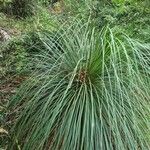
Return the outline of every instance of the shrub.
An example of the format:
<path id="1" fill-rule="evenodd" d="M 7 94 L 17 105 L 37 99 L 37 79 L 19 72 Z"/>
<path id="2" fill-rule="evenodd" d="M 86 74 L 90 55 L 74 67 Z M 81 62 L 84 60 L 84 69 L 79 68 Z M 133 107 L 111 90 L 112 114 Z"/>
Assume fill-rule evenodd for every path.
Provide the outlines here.
<path id="1" fill-rule="evenodd" d="M 35 8 L 37 3 L 36 0 L 12 0 L 12 11 L 13 15 L 14 15 L 19 18 L 25 18 L 29 16 L 34 14 L 35 12 Z"/>
<path id="2" fill-rule="evenodd" d="M 131 39 L 126 35 L 115 32 L 108 27 L 103 28 L 99 34 L 94 28 L 90 29 L 88 24 L 81 26 L 78 24 L 62 30 L 61 34 L 57 34 L 53 37 L 44 36 L 43 41 L 48 49 L 48 51 L 43 51 L 37 56 L 36 60 L 38 60 L 37 69 L 29 80 L 23 84 L 21 88 L 11 101 L 8 107 L 9 110 L 13 109 L 16 113 L 16 117 L 14 125 L 11 131 L 12 143 L 9 143 L 9 150 L 13 149 L 15 145 L 25 150 L 29 149 L 33 150 L 36 149 L 41 150 L 48 149 L 55 150 L 59 149 L 66 150 L 70 150 L 75 149 L 84 150 L 125 150 L 127 149 L 132 150 L 136 149 L 149 150 L 148 140 L 145 133 L 149 132 L 149 122 L 147 118 L 149 111 L 149 94 L 150 76 L 148 68 L 150 63 L 148 58 L 150 55 L 149 48 Z M 58 48 L 55 42 L 56 37 L 61 41 Z"/>
<path id="3" fill-rule="evenodd" d="M 143 41 L 149 41 L 149 36 L 147 36 L 147 33 L 149 33 L 150 15 L 149 17 L 150 11 L 150 2 L 147 0 L 102 0 L 100 1 L 96 0 L 90 1 L 92 0 L 83 0 L 79 2 L 75 0 L 70 1 L 68 0 L 64 0 L 66 7 L 66 9 L 68 12 L 70 7 L 70 13 L 67 14 L 74 16 L 76 15 L 81 18 L 86 22 L 89 18 L 91 15 L 90 19 L 91 23 L 92 24 L 101 30 L 102 27 L 108 23 L 112 26 L 110 27 L 116 27 L 117 25 L 117 29 L 119 28 L 130 35 L 130 37 L 138 38 L 139 39 Z"/>
<path id="4" fill-rule="evenodd" d="M 11 7 L 10 3 L 11 5 L 11 0 L 0 0 L 0 12 L 7 13 L 7 14 L 11 14 Z"/>
<path id="5" fill-rule="evenodd" d="M 17 74 L 22 72 L 26 67 L 25 68 L 27 61 L 28 63 L 27 55 L 28 55 L 26 50 L 24 48 L 21 41 L 22 40 L 14 39 L 12 40 L 7 43 L 3 44 L 3 47 L 1 47 L 1 58 L 0 62 L 1 66 L 0 64 L 1 69 L 0 73 L 1 73 L 0 77 L 3 77 L 9 74 L 14 75 L 15 73 Z"/>

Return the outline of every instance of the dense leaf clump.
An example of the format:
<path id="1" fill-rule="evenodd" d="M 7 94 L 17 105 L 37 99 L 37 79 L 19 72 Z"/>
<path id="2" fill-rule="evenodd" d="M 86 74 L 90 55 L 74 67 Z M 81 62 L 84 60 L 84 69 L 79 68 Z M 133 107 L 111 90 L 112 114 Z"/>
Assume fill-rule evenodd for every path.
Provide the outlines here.
<path id="1" fill-rule="evenodd" d="M 150 63 L 148 58 L 150 55 L 149 47 L 131 39 L 128 36 L 121 33 L 117 33 L 108 27 L 103 28 L 99 34 L 94 28 L 90 29 L 88 24 L 82 26 L 78 24 L 61 30 L 61 34 L 57 34 L 53 36 L 43 36 L 43 42 L 47 49 L 45 51 L 41 49 L 41 53 L 36 56 L 34 62 L 38 62 L 32 77 L 25 83 L 11 101 L 8 108 L 15 110 L 16 118 L 11 132 L 12 142 L 9 146 L 10 150 L 17 146 L 24 150 L 42 150 L 46 149 L 55 150 L 61 149 L 62 150 L 133 150 L 141 149 L 142 150 L 149 150 L 148 140 L 146 135 L 149 131 L 149 124 L 147 115 L 150 113 L 148 107 L 150 96 L 149 87 L 150 83 L 149 79 L 150 75 L 149 68 Z"/>
<path id="2" fill-rule="evenodd" d="M 36 1 L 34 0 L 12 0 L 12 4 L 11 8 L 12 6 L 12 11 L 13 15 L 14 15 L 19 18 L 25 18 L 29 16 L 34 14 L 35 7 Z"/>

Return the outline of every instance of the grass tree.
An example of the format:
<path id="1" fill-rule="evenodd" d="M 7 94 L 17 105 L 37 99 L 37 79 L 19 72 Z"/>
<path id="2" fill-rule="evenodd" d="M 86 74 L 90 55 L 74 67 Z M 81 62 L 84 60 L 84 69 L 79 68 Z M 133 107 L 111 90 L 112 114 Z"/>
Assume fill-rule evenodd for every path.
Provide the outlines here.
<path id="1" fill-rule="evenodd" d="M 149 113 L 149 106 L 150 94 L 149 90 L 150 82 L 149 58 L 150 54 L 149 47 L 131 39 L 126 35 L 112 30 L 108 26 L 102 29 L 99 33 L 87 23 L 83 25 L 77 24 L 62 30 L 53 36 L 46 34 L 41 38 L 47 50 L 45 51 L 41 50 L 41 53 L 36 56 L 34 62 L 38 62 L 32 77 L 23 84 L 11 101 L 8 108 L 14 110 L 16 117 L 13 128 L 11 130 L 12 141 L 9 145 L 9 150 L 17 146 L 24 150 L 42 150 L 46 149 L 55 150 L 120 150 L 148 150 L 149 146 L 147 134 L 150 130 L 148 117 Z"/>

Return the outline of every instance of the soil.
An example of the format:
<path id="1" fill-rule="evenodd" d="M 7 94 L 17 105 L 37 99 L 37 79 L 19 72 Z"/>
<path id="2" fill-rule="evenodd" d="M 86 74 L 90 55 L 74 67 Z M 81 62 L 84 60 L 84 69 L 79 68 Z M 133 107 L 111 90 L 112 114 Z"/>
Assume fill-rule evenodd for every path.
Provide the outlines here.
<path id="1" fill-rule="evenodd" d="M 5 78 L 3 76 L 0 80 L 0 106 L 3 107 L 7 104 L 11 96 L 16 93 L 16 90 L 20 85 L 27 77 L 25 76 L 17 76 L 13 77 L 9 77 Z"/>

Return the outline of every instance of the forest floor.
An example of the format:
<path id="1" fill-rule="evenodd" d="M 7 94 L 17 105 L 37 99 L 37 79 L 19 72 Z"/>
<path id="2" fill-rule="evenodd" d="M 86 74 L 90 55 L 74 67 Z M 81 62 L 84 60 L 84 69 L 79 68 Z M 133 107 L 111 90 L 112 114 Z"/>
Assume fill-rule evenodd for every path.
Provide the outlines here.
<path id="1" fill-rule="evenodd" d="M 15 18 L 4 13 L 0 13 L 0 29 L 4 30 L 10 37 L 11 39 L 6 40 L 1 38 L 5 38 L 0 34 L 1 40 L 0 43 L 1 44 L 0 49 L 0 59 L 3 57 L 3 51 L 5 51 L 5 47 L 4 49 L 2 45 L 6 45 L 14 39 L 19 38 L 23 35 L 27 33 L 34 32 L 45 29 L 48 30 L 53 30 L 53 28 L 52 26 L 47 23 L 49 23 L 48 19 L 52 20 L 52 14 L 50 13 L 56 14 L 60 14 L 62 10 L 59 7 L 59 3 L 58 6 L 56 6 L 52 9 L 50 10 L 46 8 L 40 8 L 38 13 L 34 16 L 33 17 L 21 20 L 15 19 Z M 12 60 L 16 58 L 11 58 L 14 57 L 15 57 L 13 53 L 11 53 L 9 49 L 8 48 L 8 53 L 6 54 L 9 59 L 0 60 L 1 64 L 0 65 L 0 106 L 5 106 L 12 95 L 15 94 L 16 90 L 20 85 L 27 77 L 27 76 L 22 74 L 20 75 L 21 68 L 19 71 L 19 72 L 11 73 L 7 73 L 10 71 L 8 71 L 11 66 L 13 66 L 13 63 L 17 63 Z M 42 10 L 43 12 L 41 13 L 40 11 Z M 19 51 L 17 52 L 18 54 L 19 52 Z M 10 61 L 10 63 L 7 62 Z"/>

